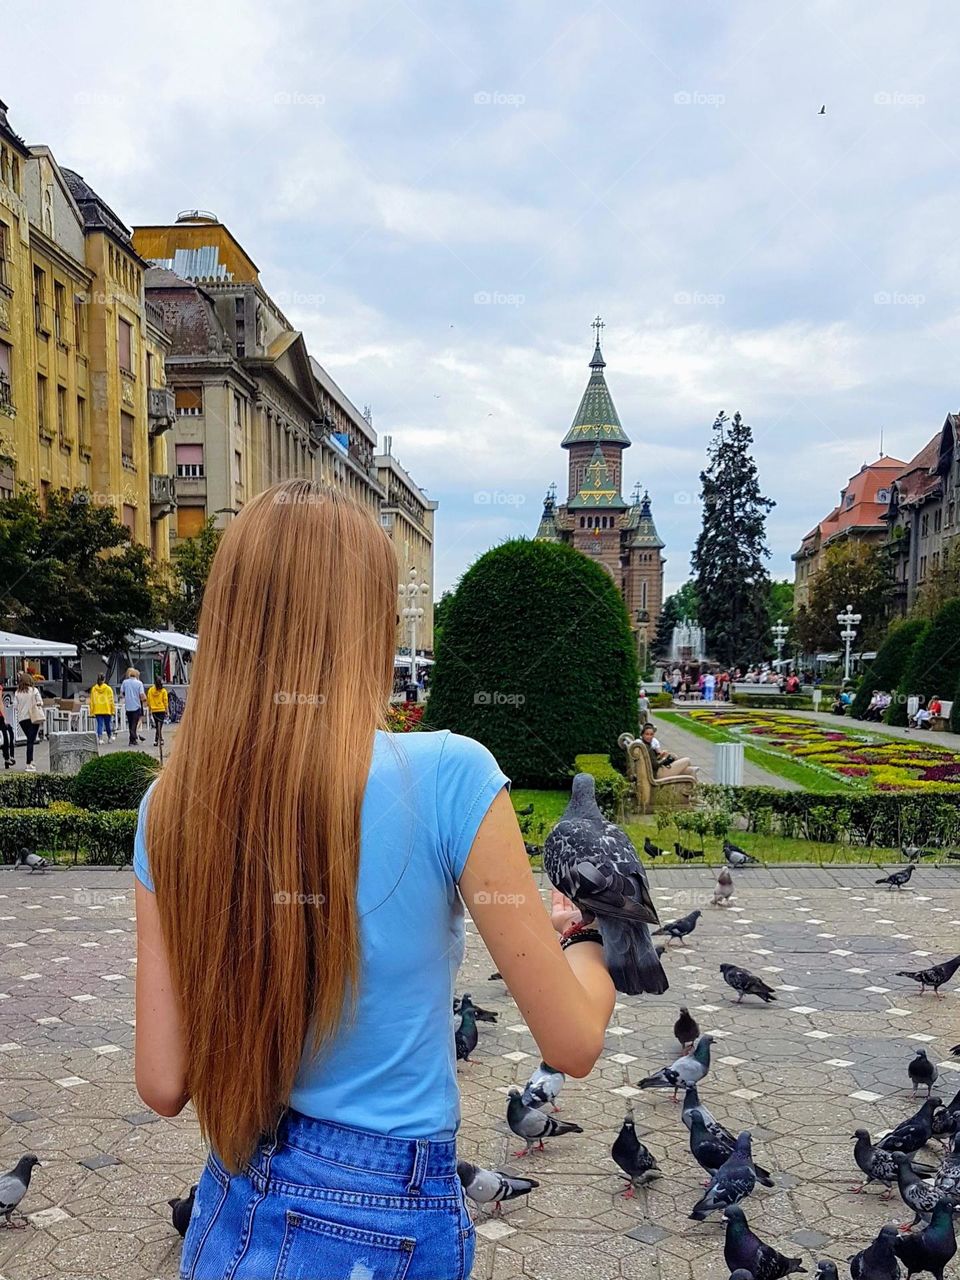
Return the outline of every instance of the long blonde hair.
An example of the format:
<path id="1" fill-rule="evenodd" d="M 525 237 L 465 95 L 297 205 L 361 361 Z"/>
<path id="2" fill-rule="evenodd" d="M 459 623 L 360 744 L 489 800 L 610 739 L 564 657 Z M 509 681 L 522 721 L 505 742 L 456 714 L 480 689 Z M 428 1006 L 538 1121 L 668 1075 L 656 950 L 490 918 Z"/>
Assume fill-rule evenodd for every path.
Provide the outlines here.
<path id="1" fill-rule="evenodd" d="M 389 538 L 361 507 L 339 494 L 306 481 L 290 481 L 259 494 L 229 526 L 216 553 L 204 595 L 193 678 L 177 743 L 149 801 L 147 847 L 173 980 L 180 999 L 187 1054 L 187 1083 L 204 1135 L 231 1170 L 243 1167 L 261 1135 L 272 1131 L 291 1092 L 307 1038 L 316 1051 L 335 1033 L 360 967 L 356 902 L 362 801 L 377 727 L 383 721 L 392 679 L 399 570 Z"/>

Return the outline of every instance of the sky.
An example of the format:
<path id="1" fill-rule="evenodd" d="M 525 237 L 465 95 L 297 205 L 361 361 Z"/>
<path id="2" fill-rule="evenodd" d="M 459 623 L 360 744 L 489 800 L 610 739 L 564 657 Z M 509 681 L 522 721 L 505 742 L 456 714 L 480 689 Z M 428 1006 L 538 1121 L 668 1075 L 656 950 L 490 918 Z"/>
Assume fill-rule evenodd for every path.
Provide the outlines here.
<path id="1" fill-rule="evenodd" d="M 773 575 L 793 577 L 790 557 L 805 532 L 830 511 L 848 477 L 883 450 L 908 461 L 955 411 L 960 271 L 960 105 L 956 93 L 960 22 L 952 8 L 922 0 L 733 0 L 349 0 L 168 0 L 162 5 L 20 1 L 7 7 L 0 87 L 14 129 L 83 175 L 129 225 L 162 222 L 191 207 L 214 210 L 257 262 L 264 285 L 356 405 L 372 407 L 374 425 L 427 494 L 438 501 L 434 594 L 452 585 L 478 554 L 508 537 L 534 534 L 549 481 L 566 493 L 566 456 L 559 447 L 587 381 L 594 315 L 602 314 L 607 380 L 632 446 L 624 457 L 624 492 L 646 486 L 665 549 L 667 591 L 685 581 L 700 519 L 698 476 L 715 414 L 739 410 L 754 429 L 762 490 L 778 503 L 767 521 Z"/>

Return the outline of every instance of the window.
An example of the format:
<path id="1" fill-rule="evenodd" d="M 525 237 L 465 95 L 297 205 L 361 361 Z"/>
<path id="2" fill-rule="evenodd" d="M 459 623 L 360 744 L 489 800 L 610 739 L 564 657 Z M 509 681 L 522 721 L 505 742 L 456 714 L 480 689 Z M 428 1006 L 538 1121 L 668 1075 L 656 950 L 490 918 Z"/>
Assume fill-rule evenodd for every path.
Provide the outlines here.
<path id="1" fill-rule="evenodd" d="M 175 448 L 176 476 L 180 478 L 204 478 L 203 444 L 177 444 Z"/>
<path id="2" fill-rule="evenodd" d="M 38 432 L 41 438 L 48 437 L 47 390 L 47 379 L 42 375 L 37 374 L 37 420 Z"/>
<path id="3" fill-rule="evenodd" d="M 845 495 L 845 502 L 844 504 L 846 509 L 850 509 L 854 504 L 856 500 L 856 493 L 849 493 Z"/>
<path id="4" fill-rule="evenodd" d="M 62 447 L 66 447 L 69 443 L 69 438 L 67 418 L 67 392 L 65 386 L 57 385 L 57 414 L 58 436 L 59 442 Z"/>
<path id="5" fill-rule="evenodd" d="M 876 499 L 877 503 L 885 505 L 889 503 L 890 497 L 890 490 L 887 488 L 882 488 L 877 491 Z"/>
<path id="6" fill-rule="evenodd" d="M 927 560 L 927 555 L 922 555 L 919 560 L 919 566 L 918 581 L 922 582 L 926 578 Z"/>
<path id="7" fill-rule="evenodd" d="M 203 414 L 203 389 L 201 385 L 192 386 L 178 385 L 175 389 L 175 396 L 176 412 L 178 416 L 198 416 Z"/>
<path id="8" fill-rule="evenodd" d="M 235 393 L 233 398 L 234 412 L 234 426 L 240 428 L 242 424 L 242 401 L 240 396 Z"/>
<path id="9" fill-rule="evenodd" d="M 135 534 L 136 516 L 136 507 L 129 504 L 123 504 L 121 512 L 121 522 L 131 535 L 131 538 Z"/>
<path id="10" fill-rule="evenodd" d="M 81 451 L 89 451 L 90 444 L 88 435 L 87 412 L 86 399 L 81 396 L 77 396 L 77 422 L 78 444 Z"/>
<path id="11" fill-rule="evenodd" d="M 955 514 L 955 502 L 951 501 L 948 505 L 946 524 L 951 527 L 954 524 Z"/>
<path id="12" fill-rule="evenodd" d="M 118 331 L 119 349 L 119 361 L 121 370 L 128 373 L 133 373 L 133 343 L 132 324 L 120 318 Z"/>
<path id="13" fill-rule="evenodd" d="M 933 572 L 937 572 L 940 567 L 940 552 L 937 551 L 932 554 L 931 561 L 931 565 Z"/>
<path id="14" fill-rule="evenodd" d="M 7 343 L 0 340 L 0 408 L 12 408 L 12 347 Z"/>
<path id="15" fill-rule="evenodd" d="M 54 333 L 58 343 L 64 343 L 64 315 L 65 293 L 63 285 L 58 282 L 54 282 Z"/>
<path id="16" fill-rule="evenodd" d="M 86 322 L 85 301 L 82 295 L 75 295 L 74 300 L 74 341 L 79 353 L 79 349 L 85 344 Z"/>
<path id="17" fill-rule="evenodd" d="M 41 268 L 34 266 L 33 274 L 34 284 L 34 303 L 35 325 L 38 331 L 43 332 L 44 326 L 45 291 L 45 273 Z"/>
<path id="18" fill-rule="evenodd" d="M 133 416 L 122 411 L 120 416 L 121 424 L 121 459 L 124 466 L 133 467 L 134 463 L 134 438 L 135 420 Z"/>
<path id="19" fill-rule="evenodd" d="M 929 513 L 922 514 L 921 523 L 921 537 L 926 537 L 929 532 Z"/>
<path id="20" fill-rule="evenodd" d="M 242 484 L 242 456 L 240 451 L 234 451 L 233 480 L 236 485 Z"/>
<path id="21" fill-rule="evenodd" d="M 938 508 L 934 513 L 933 529 L 935 533 L 940 533 L 942 526 L 942 508 Z"/>
<path id="22" fill-rule="evenodd" d="M 203 507 L 191 507 L 177 506 L 177 536 L 181 538 L 194 537 L 202 531 L 205 521 L 205 511 Z"/>
<path id="23" fill-rule="evenodd" d="M 9 256 L 10 236 L 10 230 L 9 225 L 0 220 L 0 285 L 8 286 L 10 283 L 7 264 Z"/>
<path id="24" fill-rule="evenodd" d="M 146 369 L 147 385 L 151 389 L 154 385 L 154 371 L 155 359 L 153 353 L 148 351 L 146 357 Z"/>
<path id="25" fill-rule="evenodd" d="M 9 185 L 9 155 L 6 147 L 0 146 L 0 182 L 4 185 Z"/>

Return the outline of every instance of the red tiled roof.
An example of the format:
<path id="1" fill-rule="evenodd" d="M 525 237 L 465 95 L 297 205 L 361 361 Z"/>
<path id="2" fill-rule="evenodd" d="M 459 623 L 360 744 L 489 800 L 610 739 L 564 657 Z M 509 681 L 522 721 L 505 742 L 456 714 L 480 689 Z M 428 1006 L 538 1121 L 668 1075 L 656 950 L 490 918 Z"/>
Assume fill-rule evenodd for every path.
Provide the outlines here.
<path id="1" fill-rule="evenodd" d="M 934 492 L 940 484 L 940 478 L 934 470 L 939 460 L 942 431 L 938 431 L 924 447 L 905 467 L 897 479 L 897 486 L 900 505 L 921 500 Z"/>

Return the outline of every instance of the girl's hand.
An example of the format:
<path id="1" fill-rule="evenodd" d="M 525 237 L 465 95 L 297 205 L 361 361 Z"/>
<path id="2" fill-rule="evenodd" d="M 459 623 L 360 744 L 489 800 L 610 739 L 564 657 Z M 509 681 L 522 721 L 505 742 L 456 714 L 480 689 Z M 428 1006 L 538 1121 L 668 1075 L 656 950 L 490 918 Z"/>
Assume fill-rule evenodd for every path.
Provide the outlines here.
<path id="1" fill-rule="evenodd" d="M 582 922 L 582 916 L 580 911 L 571 900 L 554 888 L 552 892 L 551 917 L 551 922 L 557 933 L 561 934 L 572 924 Z"/>

